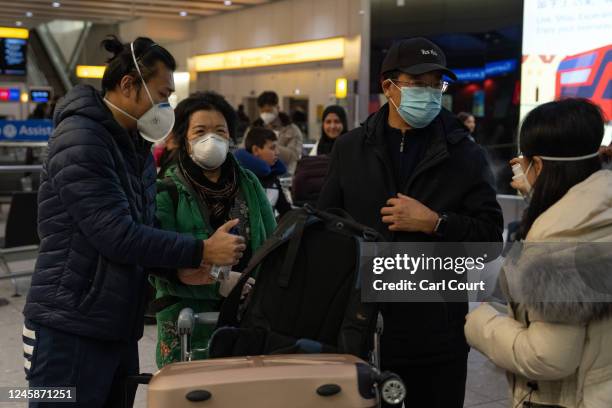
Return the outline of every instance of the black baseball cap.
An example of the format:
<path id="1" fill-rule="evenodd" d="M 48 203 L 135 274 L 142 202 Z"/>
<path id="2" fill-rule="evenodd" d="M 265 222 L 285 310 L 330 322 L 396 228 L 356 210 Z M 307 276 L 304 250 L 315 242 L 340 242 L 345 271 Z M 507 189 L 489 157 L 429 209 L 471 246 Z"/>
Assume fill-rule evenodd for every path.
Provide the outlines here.
<path id="1" fill-rule="evenodd" d="M 417 37 L 399 41 L 393 44 L 386 55 L 381 67 L 381 74 L 396 70 L 413 75 L 419 75 L 424 73 L 438 70 L 454 80 L 457 80 L 456 75 L 446 67 L 446 57 L 442 50 L 434 43 L 422 37 Z"/>

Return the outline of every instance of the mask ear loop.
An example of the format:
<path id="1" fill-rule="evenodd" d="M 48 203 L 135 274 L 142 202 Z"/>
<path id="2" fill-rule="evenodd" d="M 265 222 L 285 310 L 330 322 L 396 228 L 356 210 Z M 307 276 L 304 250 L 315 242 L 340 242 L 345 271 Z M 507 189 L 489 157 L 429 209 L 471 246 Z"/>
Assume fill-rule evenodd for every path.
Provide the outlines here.
<path id="1" fill-rule="evenodd" d="M 529 172 L 532 167 L 533 163 L 533 159 L 532 159 L 529 164 L 528 167 L 524 173 L 524 174 L 526 178 Z"/>
<path id="2" fill-rule="evenodd" d="M 399 112 L 399 108 L 395 103 L 391 97 L 388 97 L 389 100 L 393 105 L 398 112 Z M 393 80 L 389 79 L 387 79 L 390 83 L 400 90 L 401 93 L 401 88 L 396 85 Z"/>
<path id="3" fill-rule="evenodd" d="M 133 58 L 134 63 L 141 80 L 143 85 L 153 107 L 155 104 L 146 84 L 144 80 L 144 78 L 139 67 L 135 54 L 134 47 L 134 42 L 130 43 L 131 54 Z"/>

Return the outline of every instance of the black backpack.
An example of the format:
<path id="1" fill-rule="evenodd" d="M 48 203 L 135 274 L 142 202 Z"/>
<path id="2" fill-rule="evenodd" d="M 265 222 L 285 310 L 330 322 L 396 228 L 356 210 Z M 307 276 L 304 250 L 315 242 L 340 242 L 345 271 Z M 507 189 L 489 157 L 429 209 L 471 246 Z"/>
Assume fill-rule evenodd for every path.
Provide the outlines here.
<path id="1" fill-rule="evenodd" d="M 254 255 L 238 283 L 223 304 L 216 330 L 210 341 L 209 354 L 211 358 L 249 355 L 326 352 L 351 354 L 366 359 L 371 348 L 378 310 L 377 304 L 361 303 L 361 292 L 359 278 L 359 242 L 371 242 L 383 240 L 377 232 L 354 221 L 341 210 L 321 211 L 306 205 L 303 209 L 293 210 L 285 215 L 272 235 Z M 243 306 L 240 302 L 243 286 L 257 269 L 257 281 Z"/>

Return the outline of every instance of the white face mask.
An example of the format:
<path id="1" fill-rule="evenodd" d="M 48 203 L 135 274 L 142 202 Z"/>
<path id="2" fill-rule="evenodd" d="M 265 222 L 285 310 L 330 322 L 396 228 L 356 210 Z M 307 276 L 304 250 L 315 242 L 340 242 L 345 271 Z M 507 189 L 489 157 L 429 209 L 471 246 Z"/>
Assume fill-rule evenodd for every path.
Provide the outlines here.
<path id="1" fill-rule="evenodd" d="M 278 112 L 275 108 L 273 112 L 262 112 L 260 115 L 260 116 L 265 125 L 269 124 L 275 120 L 278 116 Z"/>
<path id="2" fill-rule="evenodd" d="M 533 159 L 521 176 L 519 173 L 518 177 L 522 177 L 522 182 L 524 186 L 524 192 L 521 192 L 521 194 L 527 203 L 529 203 L 533 194 L 533 188 L 528 180 L 527 176 L 533 164 Z M 596 152 L 582 156 L 568 157 L 539 156 L 542 160 L 547 161 L 554 161 L 569 162 L 585 160 L 593 158 L 598 156 L 600 152 Z"/>
<path id="3" fill-rule="evenodd" d="M 525 191 L 523 195 L 523 197 L 526 203 L 529 203 L 531 200 L 532 194 L 533 196 L 532 186 L 528 180 L 527 176 L 533 164 L 533 161 L 531 161 L 527 169 L 523 174 L 523 182 L 525 187 Z"/>
<path id="4" fill-rule="evenodd" d="M 134 51 L 134 42 L 130 44 L 133 60 L 152 107 L 143 114 L 140 118 L 136 118 L 115 105 L 105 98 L 105 102 L 126 116 L 136 121 L 138 130 L 141 136 L 146 140 L 153 143 L 159 142 L 166 138 L 174 126 L 175 118 L 174 112 L 171 106 L 168 102 L 155 103 L 141 73 Z"/>
<path id="5" fill-rule="evenodd" d="M 229 148 L 229 141 L 225 138 L 214 133 L 208 133 L 198 138 L 190 141 L 191 150 L 190 155 L 191 159 L 199 166 L 206 170 L 214 170 L 220 167 L 225 162 Z"/>

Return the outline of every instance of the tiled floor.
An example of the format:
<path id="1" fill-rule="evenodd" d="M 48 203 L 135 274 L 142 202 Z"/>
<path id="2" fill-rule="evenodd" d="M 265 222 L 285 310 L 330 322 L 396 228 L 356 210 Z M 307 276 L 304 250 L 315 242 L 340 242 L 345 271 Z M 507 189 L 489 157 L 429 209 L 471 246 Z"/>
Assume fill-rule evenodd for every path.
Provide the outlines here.
<path id="1" fill-rule="evenodd" d="M 0 349 L 2 353 L 0 360 L 0 386 L 25 386 L 23 367 L 23 358 L 21 334 L 23 318 L 21 313 L 26 297 L 12 298 L 13 289 L 10 281 L 0 279 L 0 296 L 8 299 L 10 304 L 0 307 Z M 502 371 L 496 368 L 480 353 L 472 350 L 469 360 L 466 398 L 464 407 L 477 408 L 507 408 L 507 389 L 504 375 Z M 146 326 L 144 336 L 140 342 L 141 372 L 152 372 L 156 371 L 154 350 L 156 341 L 155 326 Z M 146 387 L 141 386 L 138 392 L 135 407 L 140 408 L 146 408 Z M 16 271 L 32 269 L 32 262 L 24 262 L 11 265 Z M 11 407 L 26 406 L 23 404 L 0 403 L 0 407 Z M 20 286 L 25 290 L 28 284 L 27 280 L 21 282 Z"/>

